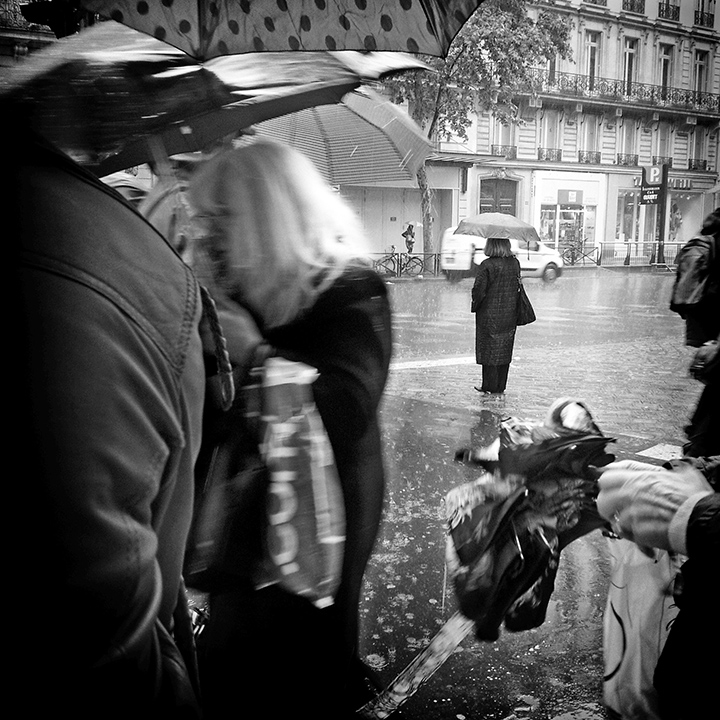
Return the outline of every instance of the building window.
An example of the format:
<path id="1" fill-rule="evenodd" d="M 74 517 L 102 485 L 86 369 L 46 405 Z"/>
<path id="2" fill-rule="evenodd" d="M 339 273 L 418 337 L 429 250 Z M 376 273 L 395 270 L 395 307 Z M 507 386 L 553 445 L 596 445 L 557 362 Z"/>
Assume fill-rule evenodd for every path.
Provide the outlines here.
<path id="1" fill-rule="evenodd" d="M 688 162 L 689 169 L 702 170 L 707 170 L 707 161 L 706 135 L 705 130 L 701 128 L 697 128 L 693 133 L 692 144 L 692 155 Z"/>
<path id="2" fill-rule="evenodd" d="M 545 110 L 542 114 L 540 140 L 543 148 L 559 148 L 559 113 L 555 110 Z"/>
<path id="3" fill-rule="evenodd" d="M 715 0 L 696 0 L 696 8 L 694 16 L 694 24 L 699 26 L 712 28 L 714 24 Z"/>
<path id="4" fill-rule="evenodd" d="M 587 31 L 585 38 L 585 71 L 588 78 L 588 90 L 594 91 L 599 74 L 600 64 L 600 50 L 601 36 L 600 32 L 592 31 Z"/>
<path id="5" fill-rule="evenodd" d="M 645 14 L 645 0 L 623 0 L 622 7 L 624 11 L 636 13 L 641 14 Z"/>
<path id="6" fill-rule="evenodd" d="M 584 117 L 584 147 L 583 149 L 589 152 L 595 152 L 598 148 L 599 126 L 600 117 L 597 114 L 589 113 Z"/>
<path id="7" fill-rule="evenodd" d="M 557 63 L 557 56 L 554 56 L 547 61 L 547 75 L 548 81 L 550 85 L 554 85 L 556 81 Z"/>
<path id="8" fill-rule="evenodd" d="M 662 121 L 658 124 L 657 139 L 657 156 L 664 157 L 672 159 L 673 154 L 670 142 L 670 123 Z"/>
<path id="9" fill-rule="evenodd" d="M 637 38 L 626 38 L 624 43 L 623 70 L 624 92 L 628 96 L 632 94 L 633 88 L 633 84 L 636 80 L 636 75 L 638 43 Z"/>
<path id="10" fill-rule="evenodd" d="M 680 6 L 672 2 L 666 2 L 660 1 L 658 7 L 658 17 L 662 19 L 675 21 L 679 21 L 680 10 Z"/>
<path id="11" fill-rule="evenodd" d="M 698 50 L 695 52 L 694 65 L 694 90 L 699 93 L 706 92 L 707 88 L 708 75 L 709 59 L 708 61 L 709 53 L 706 51 Z"/>
<path id="12" fill-rule="evenodd" d="M 660 76 L 661 96 L 663 100 L 667 99 L 669 91 L 672 85 L 674 48 L 671 44 L 661 44 L 659 49 L 660 71 Z"/>

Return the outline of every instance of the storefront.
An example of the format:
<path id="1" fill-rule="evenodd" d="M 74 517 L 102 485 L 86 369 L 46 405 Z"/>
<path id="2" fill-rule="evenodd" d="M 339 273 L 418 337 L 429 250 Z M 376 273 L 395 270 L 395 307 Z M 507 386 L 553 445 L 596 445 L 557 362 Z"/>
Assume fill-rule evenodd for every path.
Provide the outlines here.
<path id="1" fill-rule="evenodd" d="M 631 263 L 673 262 L 677 249 L 700 230 L 704 217 L 714 209 L 712 190 L 715 183 L 712 177 L 703 177 L 688 171 L 670 169 L 666 196 L 664 233 L 660 232 L 661 209 L 659 205 L 640 205 L 641 168 L 635 174 L 613 175 L 609 182 L 608 227 L 614 227 L 614 233 L 610 233 L 603 249 L 603 254 L 624 255 Z M 662 240 L 663 252 L 658 256 L 658 243 Z"/>
<path id="2" fill-rule="evenodd" d="M 532 186 L 533 222 L 544 242 L 562 253 L 566 249 L 573 248 L 580 252 L 590 252 L 595 248 L 602 237 L 603 225 L 602 209 L 605 205 L 606 187 L 606 175 L 598 173 L 581 172 L 532 171 Z"/>

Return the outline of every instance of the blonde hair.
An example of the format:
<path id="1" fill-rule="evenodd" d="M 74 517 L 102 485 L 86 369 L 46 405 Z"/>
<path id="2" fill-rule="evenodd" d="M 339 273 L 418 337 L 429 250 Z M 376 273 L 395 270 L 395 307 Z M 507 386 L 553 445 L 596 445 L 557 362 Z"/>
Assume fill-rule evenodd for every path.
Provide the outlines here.
<path id="1" fill-rule="evenodd" d="M 194 265 L 201 282 L 208 285 L 214 294 L 220 294 L 247 307 L 265 329 L 287 324 L 304 310 L 352 264 L 362 264 L 367 252 L 358 220 L 352 210 L 326 182 L 308 158 L 290 147 L 268 139 L 258 139 L 244 146 L 218 154 L 199 167 L 190 181 L 189 197 L 197 218 L 204 225 L 204 234 L 196 241 Z"/>

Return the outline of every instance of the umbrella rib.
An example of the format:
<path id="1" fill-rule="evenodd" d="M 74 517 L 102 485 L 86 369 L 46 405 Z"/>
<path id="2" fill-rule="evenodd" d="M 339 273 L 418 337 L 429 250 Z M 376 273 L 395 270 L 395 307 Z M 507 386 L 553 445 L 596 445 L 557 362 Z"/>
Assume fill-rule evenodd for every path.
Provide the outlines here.
<path id="1" fill-rule="evenodd" d="M 325 153 L 328 171 L 332 184 L 337 184 L 335 166 L 333 157 L 330 151 L 330 139 L 323 122 L 321 115 L 313 107 L 313 114 L 315 115 L 316 121 L 321 138 Z"/>

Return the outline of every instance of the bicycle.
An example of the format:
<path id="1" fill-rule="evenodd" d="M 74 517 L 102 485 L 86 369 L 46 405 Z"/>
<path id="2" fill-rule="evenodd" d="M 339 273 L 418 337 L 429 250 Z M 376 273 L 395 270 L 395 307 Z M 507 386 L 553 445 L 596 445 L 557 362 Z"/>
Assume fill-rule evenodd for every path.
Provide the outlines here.
<path id="1" fill-rule="evenodd" d="M 568 265 L 575 265 L 581 262 L 584 266 L 587 259 L 596 264 L 597 264 L 596 255 L 596 248 L 593 247 L 591 250 L 586 252 L 584 249 L 584 241 L 577 241 L 572 243 L 562 251 L 561 256 L 564 262 Z"/>
<path id="2" fill-rule="evenodd" d="M 373 263 L 375 271 L 382 276 L 389 277 L 416 277 L 424 272 L 425 267 L 423 259 L 419 256 L 413 255 L 409 253 L 397 253 L 393 245 L 390 254 L 384 256 Z"/>

